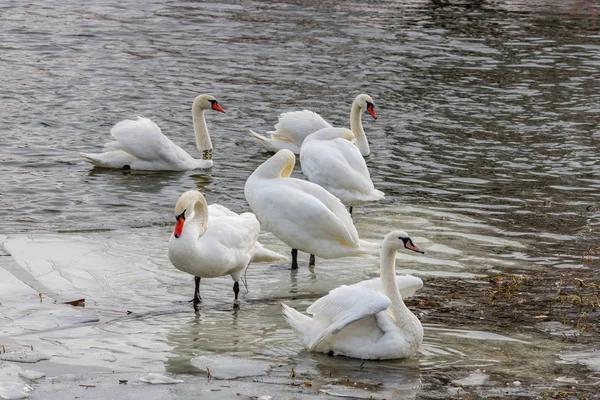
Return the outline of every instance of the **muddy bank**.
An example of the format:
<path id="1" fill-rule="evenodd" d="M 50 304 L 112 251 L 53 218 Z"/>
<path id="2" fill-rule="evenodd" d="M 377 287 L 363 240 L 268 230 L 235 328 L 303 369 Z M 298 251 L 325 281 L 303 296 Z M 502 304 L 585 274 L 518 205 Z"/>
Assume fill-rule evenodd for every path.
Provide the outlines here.
<path id="1" fill-rule="evenodd" d="M 525 335 L 531 338 L 526 350 L 532 356 L 529 360 L 502 346 L 490 347 L 489 352 L 500 356 L 503 360 L 503 368 L 493 370 L 477 369 L 465 379 L 463 367 L 455 368 L 450 366 L 423 372 L 423 389 L 416 398 L 447 398 L 451 393 L 454 398 L 600 398 L 600 275 L 593 259 L 584 257 L 584 270 L 562 269 L 548 269 L 465 279 L 429 278 L 417 298 L 406 302 L 421 314 L 422 323 L 448 325 L 469 330 L 475 329 L 511 336 Z M 554 356 L 556 361 L 550 365 L 535 360 L 547 350 L 547 341 L 554 342 L 559 350 Z"/>

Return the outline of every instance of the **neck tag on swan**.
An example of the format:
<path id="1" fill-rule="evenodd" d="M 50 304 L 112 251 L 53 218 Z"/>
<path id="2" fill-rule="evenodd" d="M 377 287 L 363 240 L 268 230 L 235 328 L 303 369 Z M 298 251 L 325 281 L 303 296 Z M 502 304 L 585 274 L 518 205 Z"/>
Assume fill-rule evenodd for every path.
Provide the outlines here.
<path id="1" fill-rule="evenodd" d="M 202 154 L 201 156 L 203 160 L 212 160 L 212 149 L 202 150 Z"/>

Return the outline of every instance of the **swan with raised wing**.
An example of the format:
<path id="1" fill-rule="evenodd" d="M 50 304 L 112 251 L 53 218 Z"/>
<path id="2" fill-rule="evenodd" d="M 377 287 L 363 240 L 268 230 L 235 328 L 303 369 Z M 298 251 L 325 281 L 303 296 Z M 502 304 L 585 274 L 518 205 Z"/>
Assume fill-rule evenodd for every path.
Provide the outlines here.
<path id="1" fill-rule="evenodd" d="M 269 131 L 270 137 L 263 136 L 251 130 L 250 129 L 251 136 L 267 150 L 276 152 L 281 149 L 286 149 L 290 150 L 296 154 L 300 154 L 302 143 L 307 136 L 312 133 L 324 128 L 329 128 L 333 127 L 318 114 L 312 111 L 306 110 L 289 112 L 280 114 L 274 131 Z M 375 112 L 373 99 L 368 94 L 359 94 L 355 99 L 352 104 L 350 116 L 350 128 L 354 134 L 356 139 L 355 145 L 358 147 L 363 156 L 368 156 L 370 152 L 369 144 L 364 131 L 361 118 L 362 114 L 365 110 L 376 120 L 377 116 Z"/>
<path id="2" fill-rule="evenodd" d="M 410 276 L 395 276 L 395 258 L 397 250 L 404 248 L 423 253 L 404 231 L 393 231 L 386 236 L 383 243 L 380 260 L 380 278 L 363 281 L 352 285 L 338 287 L 313 303 L 306 311 L 313 317 L 305 315 L 282 303 L 285 319 L 299 336 L 303 344 L 308 350 L 363 359 L 393 359 L 410 357 L 417 351 L 423 341 L 423 329 L 419 320 L 406 306 L 403 299 L 410 296 L 423 286 L 421 279 Z"/>
<path id="3" fill-rule="evenodd" d="M 85 152 L 80 154 L 84 159 L 97 167 L 154 171 L 158 170 L 181 171 L 197 169 L 207 169 L 213 167 L 212 152 L 212 145 L 206 124 L 204 111 L 210 109 L 224 113 L 225 111 L 218 103 L 215 97 L 207 94 L 196 96 L 192 106 L 192 116 L 197 149 L 201 152 L 201 159 L 195 159 L 165 136 L 157 125 L 148 118 L 140 117 L 136 120 L 125 120 L 118 123 L 111 129 L 110 133 L 115 140 L 105 144 L 106 152 L 94 154 Z"/>
<path id="4" fill-rule="evenodd" d="M 352 142 L 354 135 L 352 131 L 345 128 L 324 128 L 307 136 L 301 147 L 300 158 L 302 171 L 308 180 L 321 186 L 338 198 L 348 207 L 351 214 L 353 206 L 383 199 L 384 193 L 374 188 L 366 163 L 359 150 Z"/>
<path id="5" fill-rule="evenodd" d="M 201 278 L 212 278 L 226 275 L 230 275 L 234 281 L 234 309 L 239 307 L 238 295 L 239 291 L 239 282 L 242 271 L 252 262 L 271 262 L 283 260 L 287 258 L 265 248 L 257 241 L 260 230 L 260 225 L 254 214 L 250 213 L 237 214 L 222 206 L 214 204 L 208 206 L 205 197 L 198 191 L 192 190 L 186 192 L 181 195 L 175 206 L 176 226 L 169 240 L 168 256 L 172 264 L 178 269 L 194 276 L 195 286 L 193 301 L 194 310 L 199 311 L 201 300 L 199 289 Z"/>
<path id="6" fill-rule="evenodd" d="M 290 177 L 295 164 L 295 154 L 289 150 L 285 149 L 279 151 L 256 169 L 247 180 L 245 187 L 245 197 L 263 227 L 292 248 L 292 270 L 297 268 L 297 254 L 298 250 L 327 259 L 331 259 L 350 256 L 360 256 L 368 254 L 379 248 L 379 244 L 368 242 L 360 239 L 349 213 L 339 199 L 318 185 L 308 181 Z M 314 259 L 312 255 L 309 265 L 314 265 Z"/>

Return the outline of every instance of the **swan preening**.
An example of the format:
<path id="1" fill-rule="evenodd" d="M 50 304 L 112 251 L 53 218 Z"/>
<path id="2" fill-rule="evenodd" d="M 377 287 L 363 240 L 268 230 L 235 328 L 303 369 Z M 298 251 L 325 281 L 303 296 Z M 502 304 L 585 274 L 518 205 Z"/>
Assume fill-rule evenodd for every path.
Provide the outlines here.
<path id="1" fill-rule="evenodd" d="M 352 285 L 338 287 L 313 303 L 306 311 L 313 317 L 307 316 L 282 303 L 284 317 L 299 336 L 303 344 L 308 350 L 363 359 L 390 359 L 410 357 L 417 351 L 423 341 L 423 329 L 419 320 L 404 304 L 403 299 L 410 296 L 423 286 L 421 279 L 410 276 L 395 276 L 395 256 L 398 249 L 404 248 L 423 253 L 404 231 L 393 231 L 385 237 L 381 251 L 380 262 L 380 278 L 363 281 Z"/>
<path id="2" fill-rule="evenodd" d="M 355 136 L 352 131 L 345 128 L 325 128 L 307 136 L 301 146 L 300 158 L 302 170 L 309 180 L 321 186 L 338 198 L 346 205 L 350 207 L 350 213 L 353 206 L 379 200 L 384 198 L 384 193 L 375 189 L 364 159 L 359 150 L 352 142 Z"/>
<path id="3" fill-rule="evenodd" d="M 195 277 L 195 286 L 193 302 L 194 308 L 198 312 L 201 301 L 199 287 L 201 278 L 212 278 L 226 275 L 230 275 L 234 281 L 234 308 L 239 307 L 238 295 L 239 291 L 239 282 L 242 271 L 247 267 L 250 262 L 267 262 L 280 261 L 285 258 L 279 254 L 263 248 L 257 240 L 260 230 L 260 225 L 254 214 L 250 213 L 237 214 L 222 206 L 216 205 L 208 206 L 204 197 L 200 192 L 194 190 L 185 192 L 181 195 L 175 207 L 176 225 L 175 229 L 169 240 L 168 255 L 171 262 L 177 269 L 189 273 Z"/>
<path id="4" fill-rule="evenodd" d="M 181 171 L 196 169 L 205 169 L 213 167 L 212 152 L 212 145 L 205 119 L 204 111 L 210 109 L 225 113 L 213 95 L 204 94 L 196 97 L 192 106 L 192 114 L 196 145 L 201 154 L 202 159 L 195 159 L 165 136 L 154 122 L 147 118 L 140 117 L 136 120 L 125 120 L 118 123 L 110 130 L 111 134 L 115 140 L 105 144 L 106 152 L 94 154 L 80 154 L 85 160 L 98 167 L 154 171 L 161 170 Z"/>
<path id="5" fill-rule="evenodd" d="M 250 131 L 251 135 L 267 150 L 275 152 L 282 149 L 286 149 L 290 150 L 296 154 L 300 154 L 301 147 L 305 138 L 312 133 L 324 128 L 329 128 L 333 127 L 318 114 L 312 111 L 306 110 L 301 111 L 289 112 L 280 114 L 274 131 L 269 131 L 270 137 L 263 136 L 251 130 Z M 358 148 L 364 157 L 370 154 L 369 144 L 364 131 L 361 118 L 362 114 L 365 110 L 376 120 L 377 116 L 375 112 L 373 99 L 368 94 L 359 94 L 352 103 L 350 118 L 350 128 L 355 136 L 355 144 Z"/>
<path id="6" fill-rule="evenodd" d="M 378 244 L 368 242 L 360 239 L 349 213 L 339 199 L 320 186 L 311 182 L 290 177 L 295 164 L 295 156 L 292 151 L 285 149 L 279 151 L 256 169 L 247 180 L 245 187 L 245 196 L 253 211 L 264 228 L 269 231 L 292 248 L 292 269 L 297 268 L 297 249 L 326 259 L 331 259 L 349 256 L 359 256 L 371 253 L 378 248 Z"/>

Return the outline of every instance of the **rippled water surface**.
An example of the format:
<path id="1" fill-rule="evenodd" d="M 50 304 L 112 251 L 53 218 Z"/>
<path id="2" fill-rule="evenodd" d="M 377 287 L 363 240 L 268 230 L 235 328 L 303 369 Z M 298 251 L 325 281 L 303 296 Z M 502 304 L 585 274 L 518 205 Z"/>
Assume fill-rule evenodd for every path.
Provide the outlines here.
<path id="1" fill-rule="evenodd" d="M 27 251 L 17 257 L 20 266 L 29 265 L 28 285 L 62 295 L 64 290 L 88 297 L 88 308 L 100 315 L 101 326 L 53 334 L 72 350 L 90 347 L 78 335 L 100 338 L 94 363 L 104 366 L 115 358 L 122 369 L 155 362 L 174 374 L 191 371 L 190 359 L 206 351 L 309 365 L 312 371 L 335 361 L 304 353 L 279 314 L 278 301 L 286 299 L 301 309 L 333 287 L 372 276 L 377 270 L 377 258 L 320 261 L 315 271 L 292 274 L 282 266 L 260 266 L 248 273 L 256 289 L 248 294 L 248 303 L 237 317 L 219 310 L 229 306 L 230 282 L 226 279 L 206 288 L 212 310 L 196 317 L 183 306 L 156 317 L 111 321 L 129 307 L 143 313 L 189 296 L 192 283 L 167 263 L 166 250 L 174 203 L 183 190 L 200 189 L 208 199 L 238 211 L 249 210 L 242 191 L 246 178 L 268 155 L 248 134 L 248 129 L 270 131 L 279 113 L 304 108 L 315 110 L 336 126 L 348 126 L 351 101 L 361 91 L 373 96 L 379 119 L 363 118 L 372 153 L 366 160 L 376 187 L 386 193 L 385 201 L 356 208 L 355 219 L 361 237 L 377 239 L 393 228 L 404 228 L 426 252 L 425 257 L 402 255 L 397 269 L 426 276 L 472 277 L 477 274 L 553 268 L 582 268 L 581 254 L 599 239 L 595 231 L 599 223 L 600 169 L 598 116 L 600 112 L 600 20 L 596 3 L 588 1 L 465 1 L 453 4 L 437 1 L 232 1 L 218 2 L 125 0 L 84 2 L 3 2 L 0 6 L 0 73 L 3 77 L 0 94 L 0 234 L 7 234 L 5 248 L 26 248 L 25 240 L 57 240 L 71 259 L 41 251 L 37 260 Z M 173 141 L 197 158 L 190 109 L 195 95 L 212 92 L 227 113 L 207 113 L 215 167 L 210 171 L 131 173 L 90 168 L 77 153 L 98 151 L 107 140 L 113 123 L 140 115 L 152 118 Z M 384 367 L 408 369 L 406 387 L 419 386 L 418 371 L 459 362 L 472 369 L 503 362 L 495 339 L 483 331 L 482 347 L 468 348 L 473 332 L 429 324 L 419 366 L 413 361 Z M 503 343 L 519 354 L 531 339 L 509 331 Z M 119 252 L 129 269 L 121 282 L 112 283 Z M 216 339 L 226 329 L 233 329 L 237 346 Z M 540 359 L 555 351 L 556 343 L 540 343 Z M 263 240 L 284 253 L 289 250 L 267 233 Z M 154 330 L 144 345 L 135 330 L 146 330 L 149 322 Z M 130 354 L 129 346 L 151 350 L 126 358 L 111 353 Z M 97 255 L 93 267 L 83 263 L 91 251 Z M 353 368 L 357 365 L 337 362 L 337 368 Z M 65 277 L 60 272 L 87 269 Z M 51 338 L 37 338 L 50 347 Z"/>

